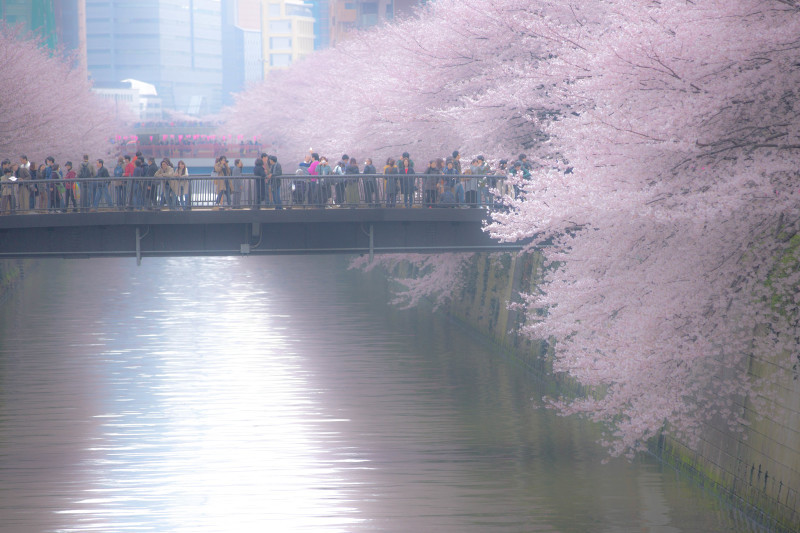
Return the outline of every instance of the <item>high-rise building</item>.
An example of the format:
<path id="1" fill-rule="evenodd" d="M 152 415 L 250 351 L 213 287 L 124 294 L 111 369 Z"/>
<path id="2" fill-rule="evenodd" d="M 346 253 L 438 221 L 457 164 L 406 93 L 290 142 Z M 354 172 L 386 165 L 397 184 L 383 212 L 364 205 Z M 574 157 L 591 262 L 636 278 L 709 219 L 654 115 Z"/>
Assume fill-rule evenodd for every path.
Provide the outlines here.
<path id="1" fill-rule="evenodd" d="M 330 46 L 330 6 L 331 0 L 306 0 L 306 3 L 310 5 L 312 10 L 312 14 L 314 18 L 314 47 L 316 51 Z"/>
<path id="2" fill-rule="evenodd" d="M 222 2 L 223 89 L 223 104 L 228 105 L 233 104 L 234 94 L 243 90 L 248 84 L 263 79 L 261 20 L 260 0 L 227 0 Z"/>
<path id="3" fill-rule="evenodd" d="M 264 72 L 265 77 L 272 71 L 287 68 L 306 55 L 314 51 L 314 19 L 311 5 L 305 3 L 301 0 L 262 0 L 262 29 Z"/>
<path id="4" fill-rule="evenodd" d="M 222 104 L 222 12 L 219 0 L 103 0 L 85 0 L 88 68 L 90 75 L 97 87 L 118 87 L 122 79 L 138 80 L 155 86 L 165 108 L 195 115 L 217 112 Z"/>

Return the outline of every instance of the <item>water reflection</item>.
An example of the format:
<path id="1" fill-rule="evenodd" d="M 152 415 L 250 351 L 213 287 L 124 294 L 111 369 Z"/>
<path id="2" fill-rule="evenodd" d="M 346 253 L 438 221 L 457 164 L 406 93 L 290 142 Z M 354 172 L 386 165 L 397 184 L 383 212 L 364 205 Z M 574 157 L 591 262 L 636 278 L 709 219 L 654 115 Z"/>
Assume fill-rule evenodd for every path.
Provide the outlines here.
<path id="1" fill-rule="evenodd" d="M 533 407 L 537 388 L 518 366 L 498 356 L 466 331 L 422 311 L 387 309 L 381 282 L 342 272 L 338 258 L 298 258 L 146 260 L 139 269 L 129 260 L 99 260 L 44 263 L 34 282 L 12 298 L 0 317 L 0 531 L 403 531 L 729 531 L 732 523 L 721 505 L 648 462 L 600 464 L 604 452 L 592 443 L 598 437 L 592 427 Z"/>

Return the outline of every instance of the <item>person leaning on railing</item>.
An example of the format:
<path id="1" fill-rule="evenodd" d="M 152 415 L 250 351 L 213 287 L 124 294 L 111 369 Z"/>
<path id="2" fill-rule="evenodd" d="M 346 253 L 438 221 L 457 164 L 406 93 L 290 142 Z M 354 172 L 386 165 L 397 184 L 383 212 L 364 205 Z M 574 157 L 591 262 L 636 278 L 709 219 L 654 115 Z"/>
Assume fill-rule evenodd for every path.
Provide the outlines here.
<path id="1" fill-rule="evenodd" d="M 163 199 L 158 199 L 158 205 L 159 207 L 166 202 L 167 206 L 171 209 L 175 207 L 175 192 L 174 192 L 176 184 L 174 180 L 166 179 L 161 185 L 163 192 Z M 161 178 L 172 178 L 175 174 L 173 167 L 171 166 L 168 158 L 163 158 L 160 163 L 160 168 L 155 172 L 154 177 Z"/>

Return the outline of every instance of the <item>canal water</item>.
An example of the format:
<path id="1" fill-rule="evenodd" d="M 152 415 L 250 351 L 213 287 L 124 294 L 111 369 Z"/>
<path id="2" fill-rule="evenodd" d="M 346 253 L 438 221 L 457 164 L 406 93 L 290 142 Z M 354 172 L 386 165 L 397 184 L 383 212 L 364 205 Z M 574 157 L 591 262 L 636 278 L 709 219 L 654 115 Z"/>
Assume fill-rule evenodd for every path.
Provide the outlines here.
<path id="1" fill-rule="evenodd" d="M 0 309 L 0 532 L 60 532 L 655 532 L 659 533 L 753 531 L 721 502 L 650 458 L 604 462 L 605 452 L 596 444 L 598 429 L 583 421 L 559 417 L 539 406 L 540 384 L 514 359 L 504 356 L 464 328 L 424 309 L 400 310 L 388 306 L 385 282 L 376 277 L 344 269 L 342 257 L 145 259 L 139 268 L 133 259 L 43 261 Z"/>

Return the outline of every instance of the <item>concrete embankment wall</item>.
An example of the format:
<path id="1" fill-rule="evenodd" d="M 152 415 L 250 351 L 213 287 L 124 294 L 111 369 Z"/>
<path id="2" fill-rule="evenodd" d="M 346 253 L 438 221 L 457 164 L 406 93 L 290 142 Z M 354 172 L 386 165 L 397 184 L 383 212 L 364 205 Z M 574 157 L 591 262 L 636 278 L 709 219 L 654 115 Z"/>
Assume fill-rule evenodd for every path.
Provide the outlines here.
<path id="1" fill-rule="evenodd" d="M 800 359 L 794 356 L 796 367 L 776 368 L 773 362 L 753 357 L 750 363 L 750 372 L 757 376 L 777 373 L 781 377 L 770 392 L 777 406 L 771 413 L 754 413 L 752 405 L 744 404 L 747 424 L 743 433 L 731 432 L 725 425 L 706 422 L 701 443 L 695 450 L 672 438 L 661 438 L 651 443 L 651 451 L 665 461 L 731 501 L 734 506 L 777 531 L 800 531 L 800 386 Z M 567 379 L 553 379 L 550 373 L 547 345 L 522 338 L 516 331 L 526 318 L 521 312 L 508 309 L 507 302 L 515 300 L 519 291 L 533 291 L 541 272 L 543 258 L 535 253 L 519 257 L 477 254 L 470 264 L 465 283 L 445 309 L 456 319 L 487 336 L 497 343 L 499 348 L 511 351 L 542 377 L 563 391 L 567 388 L 569 393 L 580 393 L 580 387 Z"/>

